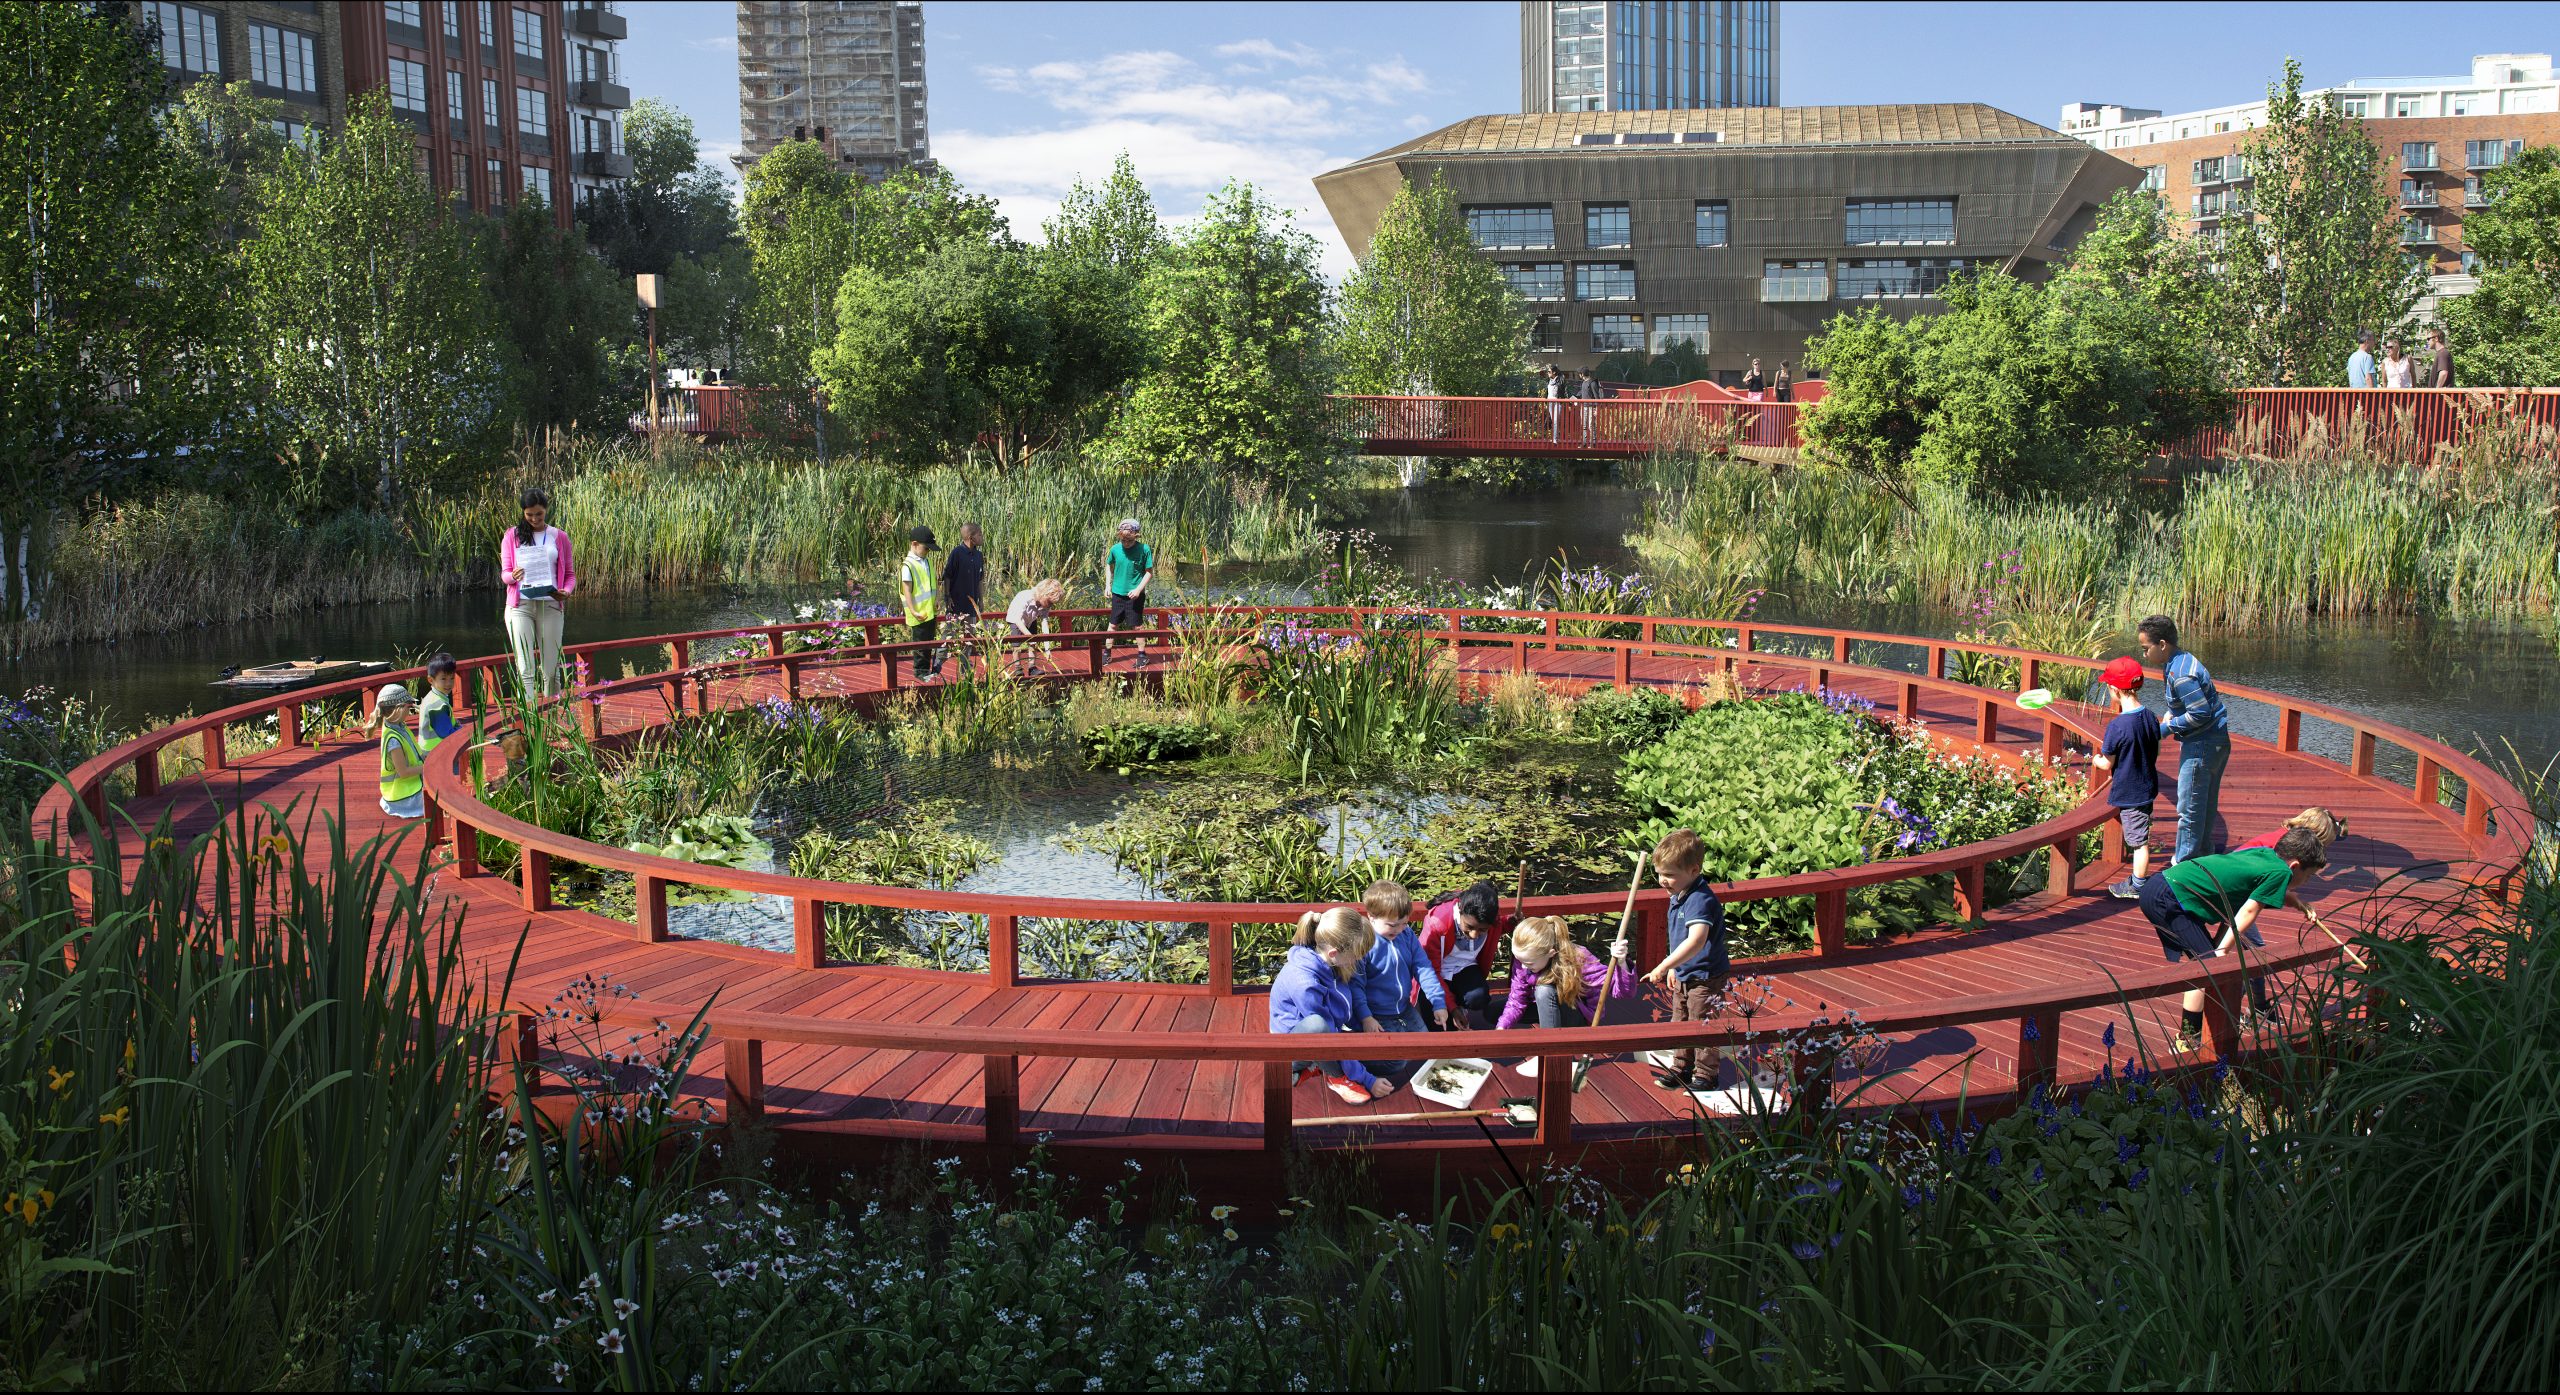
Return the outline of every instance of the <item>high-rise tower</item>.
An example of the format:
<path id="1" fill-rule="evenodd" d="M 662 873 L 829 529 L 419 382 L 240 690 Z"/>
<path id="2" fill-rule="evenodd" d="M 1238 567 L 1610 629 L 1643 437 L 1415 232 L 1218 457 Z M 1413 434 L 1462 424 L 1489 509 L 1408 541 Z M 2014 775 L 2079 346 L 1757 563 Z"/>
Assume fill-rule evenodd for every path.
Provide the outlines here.
<path id="1" fill-rule="evenodd" d="M 1522 112 L 1631 111 L 1773 106 L 1779 104 L 1777 0 L 1522 0 Z"/>
<path id="2" fill-rule="evenodd" d="M 817 139 L 866 178 L 876 178 L 903 167 L 928 163 L 922 5 L 916 0 L 851 0 L 847 3 L 814 3 L 810 0 L 739 0 L 736 6 L 742 150 L 737 163 L 747 166 L 783 141 Z"/>

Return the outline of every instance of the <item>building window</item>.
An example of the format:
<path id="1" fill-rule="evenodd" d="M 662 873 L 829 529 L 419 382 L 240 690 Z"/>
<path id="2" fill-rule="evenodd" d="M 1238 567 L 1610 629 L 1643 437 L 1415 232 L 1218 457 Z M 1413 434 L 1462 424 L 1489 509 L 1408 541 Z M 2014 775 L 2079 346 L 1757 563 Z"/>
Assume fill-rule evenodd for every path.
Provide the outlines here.
<path id="1" fill-rule="evenodd" d="M 405 25 L 416 30 L 423 25 L 421 0 L 386 0 L 384 7 L 388 24 Z"/>
<path id="2" fill-rule="evenodd" d="M 2418 180 L 2405 178 L 2400 181 L 2400 204 L 2404 207 L 2418 206 L 2433 201 L 2428 198 L 2425 186 Z"/>
<path id="3" fill-rule="evenodd" d="M 2194 161 L 2191 171 L 2191 183 L 2199 185 L 2240 181 L 2246 177 L 2244 159 L 2239 154 Z"/>
<path id="4" fill-rule="evenodd" d="M 2418 96 L 2400 96 L 2394 98 L 2392 104 L 2394 118 L 2415 118 L 2423 115 L 2424 98 Z"/>
<path id="5" fill-rule="evenodd" d="M 2432 170 L 2437 168 L 2436 147 L 2434 142 L 2404 142 L 2401 147 L 2402 159 L 2403 170 Z"/>
<path id="6" fill-rule="evenodd" d="M 2165 166 L 2153 165 L 2141 167 L 2143 178 L 2141 188 L 2146 191 L 2157 193 L 2165 188 Z"/>
<path id="7" fill-rule="evenodd" d="M 308 133 L 309 127 L 307 122 L 277 118 L 269 121 L 270 127 L 288 143 L 300 143 Z"/>
<path id="8" fill-rule="evenodd" d="M 1848 200 L 1845 241 L 1851 245 L 1928 245 L 1953 244 L 1956 240 L 1955 199 L 1949 198 L 1868 200 Z"/>
<path id="9" fill-rule="evenodd" d="M 553 202 L 551 171 L 545 167 L 526 165 L 523 170 L 523 186 L 527 193 L 540 195 L 546 204 Z"/>
<path id="10" fill-rule="evenodd" d="M 490 210 L 494 212 L 503 206 L 503 196 L 506 186 L 504 178 L 504 161 L 497 159 L 490 159 L 485 162 L 484 174 L 486 194 Z"/>
<path id="11" fill-rule="evenodd" d="M 479 43 L 485 48 L 495 48 L 495 39 L 492 0 L 478 0 L 478 31 Z M 491 188 L 491 198 L 497 197 L 497 186 L 493 184 Z"/>
<path id="12" fill-rule="evenodd" d="M 450 156 L 451 179 L 449 193 L 455 198 L 467 204 L 471 196 L 469 176 L 469 157 L 457 151 Z"/>
<path id="13" fill-rule="evenodd" d="M 1963 258 L 1842 260 L 1839 272 L 1838 299 L 1914 298 L 1935 295 L 1949 278 L 1970 264 Z"/>
<path id="14" fill-rule="evenodd" d="M 443 32 L 447 39 L 458 41 L 461 36 L 460 14 L 461 0 L 444 0 L 440 6 Z M 464 167 L 457 165 L 457 187 L 467 195 L 467 179 L 461 172 Z"/>
<path id="15" fill-rule="evenodd" d="M 543 92 L 521 84 L 516 87 L 516 113 L 518 130 L 523 135 L 547 140 L 549 132 L 547 103 Z"/>
<path id="16" fill-rule="evenodd" d="M 145 6 L 145 18 L 157 29 L 157 53 L 165 66 L 188 74 L 221 75 L 218 18 L 213 11 L 193 6 L 155 0 Z"/>
<path id="17" fill-rule="evenodd" d="M 292 30 L 264 24 L 251 24 L 248 31 L 253 82 L 285 92 L 307 95 L 316 93 L 315 45 L 311 36 Z"/>
<path id="18" fill-rule="evenodd" d="M 520 56 L 539 59 L 544 56 L 542 16 L 537 13 L 515 8 L 511 13 L 514 52 Z"/>
<path id="19" fill-rule="evenodd" d="M 1704 354 L 1709 348 L 1710 315 L 1705 314 L 1662 314 L 1654 317 L 1651 335 L 1651 353 L 1660 354 L 1679 344 L 1688 344 Z"/>
<path id="20" fill-rule="evenodd" d="M 467 117 L 464 80 L 460 71 L 448 70 L 446 74 L 447 118 L 450 127 L 457 133 L 466 127 Z"/>
<path id="21" fill-rule="evenodd" d="M 1624 204 L 1586 204 L 1584 208 L 1585 230 L 1585 246 L 1589 248 L 1623 248 L 1632 246 L 1629 206 Z"/>
<path id="22" fill-rule="evenodd" d="M 2487 140 L 2465 141 L 2466 166 L 2475 169 L 2488 169 L 2500 166 L 2521 152 L 2523 144 L 2522 140 Z"/>
<path id="23" fill-rule="evenodd" d="M 1560 352 L 1563 346 L 1562 317 L 1557 314 L 1537 315 L 1534 321 L 1531 348 L 1536 351 L 1547 352 Z"/>
<path id="24" fill-rule="evenodd" d="M 2240 189 L 2226 188 L 2201 192 L 2192 196 L 2191 211 L 2197 220 L 2210 220 L 2241 213 L 2245 206 Z"/>
<path id="25" fill-rule="evenodd" d="M 1564 3 L 1553 6 L 1552 65 L 1553 105 L 1558 111 L 1601 110 L 1605 108 L 1607 48 L 1605 5 L 1598 3 Z"/>
<path id="26" fill-rule="evenodd" d="M 2487 207 L 2488 200 L 2483 189 L 2481 179 L 2477 176 L 2467 176 L 2464 182 L 2464 205 L 2469 208 Z"/>
<path id="27" fill-rule="evenodd" d="M 2477 253 L 2466 249 L 2459 252 L 2461 271 L 2463 275 L 2477 275 L 2479 266 L 2479 258 Z"/>
<path id="28" fill-rule="evenodd" d="M 1594 263 L 1575 263 L 1575 299 L 1582 301 L 1621 301 L 1636 299 L 1635 269 L 1633 264 L 1616 262 Z"/>
<path id="29" fill-rule="evenodd" d="M 422 113 L 427 112 L 427 89 L 424 64 L 391 58 L 388 65 L 390 98 L 394 109 Z"/>
<path id="30" fill-rule="evenodd" d="M 499 85 L 495 80 L 483 79 L 483 128 L 490 142 L 495 143 L 501 129 L 500 116 Z"/>
<path id="31" fill-rule="evenodd" d="M 1641 317 L 1633 314 L 1605 314 L 1591 316 L 1589 333 L 1591 350 L 1596 353 L 1642 351 L 1644 344 Z"/>
<path id="32" fill-rule="evenodd" d="M 1509 207 L 1471 207 L 1464 210 L 1469 235 L 1478 249 L 1548 249 L 1554 247 L 1554 221 L 1552 208 L 1547 206 L 1513 206 Z"/>
<path id="33" fill-rule="evenodd" d="M 1565 292 L 1564 264 L 1559 263 L 1504 263 L 1499 269 L 1513 291 L 1528 300 L 1563 300 Z"/>
<path id="34" fill-rule="evenodd" d="M 1806 260 L 1773 260 L 1764 262 L 1762 302 L 1819 301 L 1830 299 L 1826 261 L 1819 259 Z"/>
<path id="35" fill-rule="evenodd" d="M 1695 206 L 1695 246 L 1702 248 L 1725 247 L 1729 241 L 1729 207 L 1726 201 L 1698 201 Z"/>
<path id="36" fill-rule="evenodd" d="M 2369 116 L 2370 99 L 2365 97 L 2358 96 L 2342 98 L 2340 102 L 2341 115 L 2360 119 Z"/>

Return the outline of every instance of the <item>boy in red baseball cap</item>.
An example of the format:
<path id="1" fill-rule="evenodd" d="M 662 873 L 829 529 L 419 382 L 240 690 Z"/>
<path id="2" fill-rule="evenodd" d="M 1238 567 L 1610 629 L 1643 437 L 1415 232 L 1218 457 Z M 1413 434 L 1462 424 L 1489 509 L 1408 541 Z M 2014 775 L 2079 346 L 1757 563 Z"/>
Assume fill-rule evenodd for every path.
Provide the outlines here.
<path id="1" fill-rule="evenodd" d="M 2157 762 L 2163 738 L 2162 722 L 2136 697 L 2146 678 L 2138 660 L 2121 656 L 2106 665 L 2100 680 L 2116 694 L 2120 713 L 2103 730 L 2100 750 L 2092 759 L 2092 769 L 2110 777 L 2108 803 L 2117 810 L 2130 863 L 2130 877 L 2109 887 L 2110 894 L 2121 899 L 2137 899 L 2148 873 L 2152 811 L 2159 789 Z"/>

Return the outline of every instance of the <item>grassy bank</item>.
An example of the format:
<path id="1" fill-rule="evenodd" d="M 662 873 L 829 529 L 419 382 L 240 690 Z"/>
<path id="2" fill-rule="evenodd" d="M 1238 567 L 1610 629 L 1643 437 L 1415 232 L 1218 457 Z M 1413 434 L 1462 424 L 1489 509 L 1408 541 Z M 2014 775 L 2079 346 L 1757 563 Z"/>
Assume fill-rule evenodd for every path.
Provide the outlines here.
<path id="1" fill-rule="evenodd" d="M 2272 1060 L 2154 1074 L 2145 1041 L 2115 1041 L 2125 1072 L 1988 1124 L 1956 1117 L 1891 1131 L 1843 1112 L 1782 1112 L 1702 1135 L 1662 1176 L 1613 1191 L 1569 1170 L 1466 1196 L 1380 1186 L 1352 1158 L 1295 1163 L 1285 1181 L 1210 1193 L 1141 1157 L 1112 1185 L 1067 1183 L 1039 1155 L 985 1177 L 930 1158 L 802 1183 L 769 1164 L 769 1137 L 714 1129 L 676 1097 L 700 1037 L 680 1022 L 631 1042 L 580 1024 L 626 992 L 599 982 L 546 1017 L 542 1041 L 573 1117 L 519 1129 L 479 1100 L 487 1036 L 417 1031 L 419 1022 L 478 1020 L 415 845 L 352 844 L 300 814 L 184 838 L 164 827 L 93 914 L 68 894 L 89 869 L 0 826 L 0 972 L 9 979 L 0 1114 L 0 1249 L 13 1299 L 0 1326 L 0 1382 L 14 1388 L 1130 1389 L 2547 1388 L 2560 1370 L 2559 1175 L 2546 1164 L 2560 1143 L 2560 886 L 2548 847 L 2521 868 L 2521 891 L 2398 907 L 2395 938 L 2363 944 L 2372 966 L 2294 985 L 2287 1016 L 2308 1034 Z M 1801 1049 L 1876 1051 L 1854 1026 Z"/>
<path id="2" fill-rule="evenodd" d="M 1988 602 L 2008 613 L 2126 623 L 2157 610 L 2197 623 L 2260 624 L 2316 615 L 2547 613 L 2560 598 L 2554 539 L 2554 466 L 2517 455 L 2457 469 L 2398 467 L 2351 459 L 2242 464 L 2170 485 L 2093 499 L 1986 502 L 1950 493 L 1925 494 L 1915 511 L 1842 471 L 1719 461 L 1650 463 L 1642 478 L 1655 488 L 1634 545 L 1664 581 L 1765 586 L 1810 602 L 1915 602 L 1957 610 Z"/>
<path id="3" fill-rule="evenodd" d="M 263 506 L 186 491 L 89 515 L 56 537 L 53 586 L 43 616 L 0 637 L 0 648 L 19 648 L 229 622 L 335 604 L 367 603 L 495 586 L 497 537 L 516 515 L 516 494 L 529 483 L 551 492 L 554 519 L 573 535 L 581 584 L 594 592 L 708 583 L 834 586 L 855 574 L 874 592 L 887 588 L 886 562 L 916 522 L 933 526 L 947 547 L 963 521 L 979 521 L 990 539 L 990 594 L 1051 574 L 1098 590 L 1102 556 L 1119 517 L 1140 516 L 1165 563 L 1264 559 L 1301 554 L 1312 544 L 1314 502 L 1283 497 L 1260 484 L 1171 470 L 1143 472 L 1073 458 L 1043 459 L 1006 476 L 949 465 L 918 470 L 680 443 L 654 457 L 643 444 L 561 437 L 524 445 L 490 483 L 458 493 L 414 497 L 395 516 L 352 510 L 314 520 L 291 519 Z"/>

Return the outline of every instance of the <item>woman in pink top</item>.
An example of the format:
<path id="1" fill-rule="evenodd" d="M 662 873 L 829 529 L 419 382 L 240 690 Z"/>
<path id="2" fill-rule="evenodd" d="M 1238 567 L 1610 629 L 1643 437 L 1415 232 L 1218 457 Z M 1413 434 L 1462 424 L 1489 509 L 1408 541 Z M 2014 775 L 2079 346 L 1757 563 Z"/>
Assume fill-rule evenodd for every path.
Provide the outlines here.
<path id="1" fill-rule="evenodd" d="M 562 650 L 563 618 L 562 599 L 574 591 L 575 579 L 569 535 L 547 524 L 549 501 L 542 489 L 528 488 L 521 497 L 522 520 L 503 535 L 499 565 L 507 593 L 506 626 L 520 681 L 529 695 L 548 696 L 558 691 Z"/>

